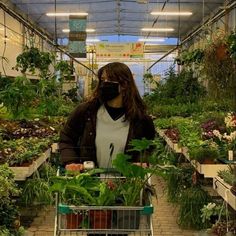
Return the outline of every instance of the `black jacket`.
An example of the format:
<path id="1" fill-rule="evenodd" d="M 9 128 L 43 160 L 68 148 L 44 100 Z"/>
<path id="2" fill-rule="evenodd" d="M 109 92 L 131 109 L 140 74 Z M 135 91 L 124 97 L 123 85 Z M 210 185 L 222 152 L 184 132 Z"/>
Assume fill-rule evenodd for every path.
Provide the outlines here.
<path id="1" fill-rule="evenodd" d="M 96 132 L 96 120 L 97 112 L 101 104 L 97 101 L 95 102 L 89 102 L 81 103 L 74 111 L 70 116 L 60 134 L 59 148 L 61 155 L 61 160 L 62 164 L 72 163 L 78 163 L 89 160 L 94 161 L 97 165 L 96 152 L 95 142 Z M 131 120 L 125 149 L 125 153 L 129 148 L 129 142 L 133 139 L 140 139 L 144 137 L 148 139 L 153 139 L 155 136 L 155 129 L 152 120 L 148 115 L 144 114 L 142 119 Z M 138 161 L 136 156 L 132 154 L 132 161 Z"/>

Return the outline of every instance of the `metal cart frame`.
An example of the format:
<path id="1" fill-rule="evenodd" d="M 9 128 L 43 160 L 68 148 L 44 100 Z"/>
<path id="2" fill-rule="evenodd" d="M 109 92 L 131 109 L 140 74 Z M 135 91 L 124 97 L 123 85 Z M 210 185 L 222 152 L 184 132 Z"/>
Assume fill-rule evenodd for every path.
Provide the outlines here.
<path id="1" fill-rule="evenodd" d="M 135 236 L 153 236 L 152 215 L 153 211 L 153 207 L 151 203 L 151 196 L 148 192 L 148 200 L 149 204 L 146 206 L 119 206 L 121 205 L 113 206 L 81 206 L 65 205 L 60 202 L 60 197 L 58 193 L 56 193 L 55 208 L 55 215 L 54 236 L 69 235 L 77 235 L 75 236 L 86 235 L 113 236 L 118 235 L 122 236 L 126 235 Z M 105 213 L 105 218 L 108 219 L 105 224 L 96 219 L 93 212 L 100 212 L 99 214 Z M 75 225 L 71 226 L 72 220 Z"/>

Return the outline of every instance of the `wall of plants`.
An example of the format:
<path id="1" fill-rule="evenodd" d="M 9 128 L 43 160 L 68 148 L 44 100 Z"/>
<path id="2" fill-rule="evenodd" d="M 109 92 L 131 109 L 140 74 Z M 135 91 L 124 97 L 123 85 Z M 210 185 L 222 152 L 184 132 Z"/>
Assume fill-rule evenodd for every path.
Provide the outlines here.
<path id="1" fill-rule="evenodd" d="M 185 48 L 176 59 L 176 63 L 181 67 L 180 72 L 176 73 L 173 68 L 169 69 L 164 79 L 156 86 L 155 90 L 144 98 L 148 106 L 149 111 L 155 118 L 154 122 L 161 142 L 160 146 L 167 145 L 168 149 L 164 148 L 157 156 L 157 162 L 162 163 L 169 163 L 177 167 L 161 173 L 167 184 L 167 196 L 170 202 L 179 206 L 178 224 L 182 227 L 200 229 L 210 228 L 215 235 L 225 235 L 228 231 L 234 233 L 236 229 L 235 214 L 236 208 L 235 204 L 236 200 L 235 190 L 236 186 L 236 82 L 236 32 L 231 30 L 228 34 L 224 34 L 208 43 L 204 48 L 189 49 Z M 214 187 L 221 198 L 212 198 L 205 190 L 207 186 Z M 219 192 L 219 183 L 227 183 L 228 188 Z M 232 202 L 224 198 L 226 191 L 232 198 Z M 226 204 L 229 211 L 225 212 Z"/>
<path id="2" fill-rule="evenodd" d="M 55 175 L 55 169 L 59 163 L 58 154 L 51 155 L 51 145 L 57 142 L 59 132 L 68 115 L 79 102 L 76 90 L 63 91 L 63 83 L 66 81 L 71 81 L 74 70 L 72 66 L 66 61 L 56 61 L 56 55 L 52 52 L 47 52 L 39 50 L 32 41 L 31 45 L 25 47 L 22 53 L 17 55 L 15 64 L 13 70 L 19 71 L 20 75 L 15 77 L 16 78 L 3 75 L 0 78 L 0 167 L 3 173 L 0 179 L 0 193 L 4 194 L 10 192 L 5 198 L 0 197 L 4 204 L 0 204 L 2 208 L 0 219 L 0 235 L 24 235 L 24 231 L 20 224 L 32 220 L 32 215 L 27 217 L 27 213 L 22 213 L 33 205 L 35 210 L 39 206 L 49 204 L 52 200 L 52 196 L 49 190 L 49 185 L 50 177 Z M 31 79 L 34 75 L 38 79 Z M 9 176 L 4 178 L 5 173 Z M 8 185 L 6 180 L 9 180 Z"/>

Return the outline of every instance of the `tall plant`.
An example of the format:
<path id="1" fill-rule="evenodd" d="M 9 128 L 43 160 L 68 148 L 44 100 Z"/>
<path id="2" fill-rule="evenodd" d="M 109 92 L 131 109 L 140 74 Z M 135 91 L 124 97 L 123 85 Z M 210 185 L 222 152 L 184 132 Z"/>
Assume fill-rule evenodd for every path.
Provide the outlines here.
<path id="1" fill-rule="evenodd" d="M 6 86 L 4 90 L 0 92 L 0 100 L 5 104 L 3 105 L 7 107 L 7 109 L 15 119 L 18 118 L 23 118 L 28 116 L 29 114 L 29 110 L 32 104 L 32 99 L 35 95 L 35 91 L 34 86 L 31 82 L 30 80 L 23 76 L 19 76 L 15 78 L 14 82 L 11 83 L 7 85 Z"/>

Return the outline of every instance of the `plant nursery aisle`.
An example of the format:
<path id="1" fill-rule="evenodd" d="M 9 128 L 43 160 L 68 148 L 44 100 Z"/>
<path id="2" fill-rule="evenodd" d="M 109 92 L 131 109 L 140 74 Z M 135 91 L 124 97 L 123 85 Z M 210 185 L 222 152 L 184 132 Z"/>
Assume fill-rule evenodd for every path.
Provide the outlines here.
<path id="1" fill-rule="evenodd" d="M 173 205 L 167 202 L 164 192 L 165 188 L 165 182 L 159 177 L 153 177 L 152 182 L 156 187 L 158 199 L 153 198 L 154 211 L 153 220 L 154 236 L 201 236 L 201 233 L 196 231 L 184 230 L 180 229 L 177 223 L 177 208 Z M 27 229 L 26 236 L 53 236 L 54 224 L 54 207 L 51 206 L 41 210 L 38 215 L 34 220 L 30 227 Z M 72 233 L 68 235 L 76 235 Z M 82 234 L 85 235 L 87 234 Z"/>

